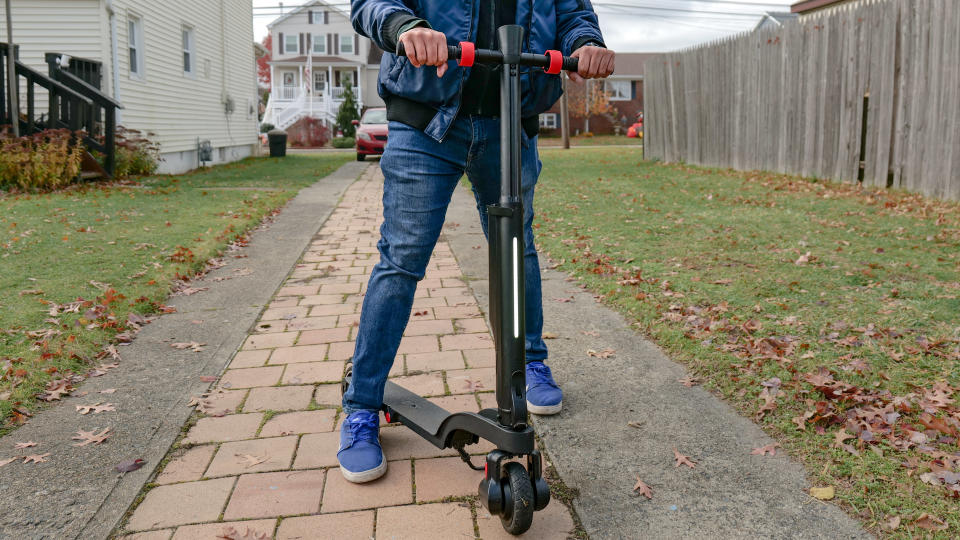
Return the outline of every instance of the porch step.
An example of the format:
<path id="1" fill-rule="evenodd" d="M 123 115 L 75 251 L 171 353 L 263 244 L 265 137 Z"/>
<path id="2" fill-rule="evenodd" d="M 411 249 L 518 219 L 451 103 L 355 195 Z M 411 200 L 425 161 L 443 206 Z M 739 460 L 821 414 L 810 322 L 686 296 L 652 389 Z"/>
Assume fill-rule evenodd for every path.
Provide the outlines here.
<path id="1" fill-rule="evenodd" d="M 82 155 L 80 178 L 84 181 L 92 180 L 100 178 L 109 178 L 110 176 L 100 164 L 92 155 L 89 151 L 84 151 Z"/>

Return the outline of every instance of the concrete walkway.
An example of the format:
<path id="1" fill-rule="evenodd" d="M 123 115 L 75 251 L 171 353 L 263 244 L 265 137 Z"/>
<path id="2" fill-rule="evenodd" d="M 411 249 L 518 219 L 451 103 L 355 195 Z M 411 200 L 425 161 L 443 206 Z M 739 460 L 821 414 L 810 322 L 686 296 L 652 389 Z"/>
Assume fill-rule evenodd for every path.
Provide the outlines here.
<path id="1" fill-rule="evenodd" d="M 390 465 L 386 477 L 363 487 L 346 482 L 337 467 L 339 384 L 347 360 L 352 356 L 360 305 L 369 274 L 378 257 L 376 249 L 381 212 L 382 175 L 374 165 L 350 187 L 284 285 L 279 289 L 208 398 L 201 402 L 202 415 L 170 453 L 169 460 L 119 531 L 131 539 L 168 539 L 242 537 L 249 530 L 249 537 L 359 539 L 508 538 L 498 519 L 489 515 L 474 499 L 481 474 L 468 468 L 451 450 L 438 450 L 401 425 L 382 428 L 382 442 Z M 493 404 L 494 377 L 492 339 L 474 295 L 461 278 L 462 271 L 445 240 L 438 243 L 424 281 L 419 284 L 413 313 L 391 375 L 394 381 L 452 411 L 475 411 Z M 537 516 L 527 538 L 565 538 L 575 527 L 567 507 L 555 501 Z M 482 456 L 492 447 L 483 441 L 467 450 Z"/>

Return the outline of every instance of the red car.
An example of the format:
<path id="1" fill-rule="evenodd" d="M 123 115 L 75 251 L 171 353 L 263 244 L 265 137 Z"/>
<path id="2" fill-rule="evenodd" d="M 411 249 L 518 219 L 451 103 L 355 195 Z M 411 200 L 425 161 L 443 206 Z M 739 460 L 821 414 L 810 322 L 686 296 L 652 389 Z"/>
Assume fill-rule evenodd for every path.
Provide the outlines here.
<path id="1" fill-rule="evenodd" d="M 353 121 L 357 127 L 356 138 L 356 144 L 357 160 L 362 161 L 369 155 L 382 155 L 388 138 L 388 124 L 385 108 L 370 108 L 363 115 L 360 121 Z"/>

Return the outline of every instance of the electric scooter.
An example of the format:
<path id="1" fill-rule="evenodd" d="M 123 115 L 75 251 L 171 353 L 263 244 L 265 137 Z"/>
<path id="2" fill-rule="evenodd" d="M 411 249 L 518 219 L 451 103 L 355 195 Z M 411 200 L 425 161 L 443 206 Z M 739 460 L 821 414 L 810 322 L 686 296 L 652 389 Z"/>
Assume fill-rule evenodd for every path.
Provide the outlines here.
<path id="1" fill-rule="evenodd" d="M 499 516 L 505 530 L 516 536 L 530 529 L 534 512 L 546 508 L 550 498 L 550 490 L 542 475 L 542 458 L 535 446 L 534 430 L 527 422 L 525 367 L 524 276 L 523 210 L 520 187 L 521 177 L 520 66 L 542 67 L 550 74 L 577 70 L 577 58 L 563 57 L 559 51 L 548 51 L 543 55 L 522 53 L 524 30 L 521 26 L 508 25 L 498 28 L 500 50 L 477 49 L 469 41 L 448 47 L 449 57 L 465 68 L 480 63 L 501 65 L 501 194 L 499 203 L 487 207 L 490 280 L 490 318 L 496 351 L 496 409 L 486 409 L 476 413 L 450 413 L 439 406 L 389 381 L 385 385 L 382 409 L 387 423 L 400 422 L 439 448 L 454 448 L 472 469 L 485 471 L 479 486 L 479 500 L 492 515 Z M 487 454 L 484 467 L 474 466 L 464 447 L 478 442 L 480 437 L 489 441 L 498 448 Z M 353 377 L 349 366 L 341 389 L 346 392 Z M 526 457 L 526 466 L 511 459 Z M 401 43 L 396 54 L 405 56 Z"/>

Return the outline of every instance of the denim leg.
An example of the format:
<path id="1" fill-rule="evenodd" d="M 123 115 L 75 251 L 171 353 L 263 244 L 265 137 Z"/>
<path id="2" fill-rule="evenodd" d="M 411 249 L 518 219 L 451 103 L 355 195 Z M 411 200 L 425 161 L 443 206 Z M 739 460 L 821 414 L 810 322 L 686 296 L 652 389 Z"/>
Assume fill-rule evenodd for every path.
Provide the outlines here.
<path id="1" fill-rule="evenodd" d="M 427 265 L 440 233 L 453 190 L 462 175 L 470 142 L 469 121 L 458 121 L 450 130 L 447 140 L 441 145 L 418 130 L 396 122 L 389 122 L 390 139 L 380 164 L 384 175 L 384 220 L 378 245 L 380 260 L 373 269 L 363 303 L 353 360 L 352 383 L 342 400 L 346 414 L 361 409 L 375 410 L 381 408 L 385 383 L 409 318 L 418 281 L 423 279 Z"/>
<path id="2" fill-rule="evenodd" d="M 524 233 L 525 313 L 525 345 L 527 362 L 545 360 L 549 354 L 542 336 L 543 322 L 542 297 L 540 267 L 532 230 L 534 215 L 534 192 L 542 166 L 538 156 L 537 137 L 529 138 L 523 133 L 523 145 L 521 155 L 521 196 L 524 208 Z M 475 151 L 468 156 L 466 173 L 471 182 L 484 234 L 487 234 L 487 218 L 486 207 L 499 201 L 500 193 L 500 125 L 498 119 L 474 119 L 475 138 L 485 142 L 474 147 Z"/>

